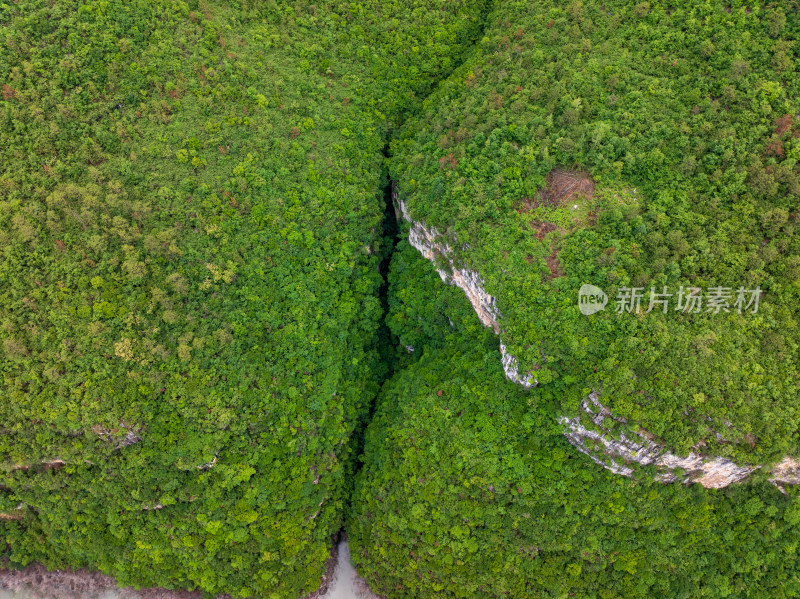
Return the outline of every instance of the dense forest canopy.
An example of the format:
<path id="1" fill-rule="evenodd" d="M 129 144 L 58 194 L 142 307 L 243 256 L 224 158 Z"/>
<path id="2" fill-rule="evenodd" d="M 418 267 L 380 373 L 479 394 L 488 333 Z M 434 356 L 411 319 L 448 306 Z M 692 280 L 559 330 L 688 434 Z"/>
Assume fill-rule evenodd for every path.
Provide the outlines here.
<path id="1" fill-rule="evenodd" d="M 437 88 L 392 142 L 390 172 L 411 220 L 441 234 L 432 264 L 400 246 L 391 260 L 388 324 L 403 343 L 414 346 L 406 367 L 383 386 L 365 441 L 364 467 L 358 474 L 348 529 L 356 565 L 375 590 L 391 597 L 647 597 L 795 597 L 798 593 L 796 487 L 782 487 L 783 494 L 770 481 L 769 463 L 797 452 L 797 338 L 799 154 L 800 124 L 796 43 L 800 29 L 797 4 L 650 2 L 503 2 L 496 5 L 474 54 Z M 647 430 L 661 445 L 684 455 L 693 449 L 763 466 L 742 483 L 720 490 L 658 482 L 652 465 L 630 479 L 599 468 L 566 441 L 557 419 L 574 414 L 591 389 L 633 430 Z M 741 287 L 763 289 L 758 313 L 616 314 L 613 300 L 622 287 Z M 497 302 L 502 343 L 540 383 L 528 391 L 504 378 L 494 331 L 483 327 L 458 289 L 445 287 L 434 269 L 473 268 Z M 588 317 L 578 311 L 578 289 L 589 282 L 607 291 L 612 307 Z M 559 177 L 581 187 L 575 196 L 557 191 Z"/>
<path id="2" fill-rule="evenodd" d="M 412 0 L 405 2 L 18 0 L 0 8 L 0 568 L 41 562 L 50 568 L 92 568 L 111 574 L 122 584 L 201 590 L 205 596 L 296 598 L 318 589 L 336 533 L 346 528 L 354 562 L 373 589 L 387 597 L 786 598 L 800 595 L 798 487 L 770 484 L 770 464 L 797 455 L 800 148 L 800 3 L 782 2 Z M 592 389 L 616 417 L 679 455 L 694 450 L 759 466 L 744 483 L 721 490 L 657 482 L 652 466 L 630 479 L 604 470 L 568 443 L 558 419 L 572 416 Z M 759 311 L 617 313 L 614 298 L 629 288 L 658 289 L 760 288 Z M 476 273 L 497 304 L 499 337 L 479 320 L 462 290 L 442 279 L 455 266 Z M 392 225 L 388 178 L 411 219 L 437 231 L 451 252 L 428 261 L 407 241 L 410 224 Z M 578 310 L 578 289 L 590 282 L 610 296 L 607 309 L 587 317 Z M 527 390 L 504 377 L 498 341 L 539 384 Z"/>
<path id="3" fill-rule="evenodd" d="M 356 566 L 377 593 L 398 598 L 580 597 L 595 598 L 793 597 L 800 593 L 796 555 L 800 518 L 796 505 L 765 480 L 714 492 L 700 487 L 637 481 L 609 473 L 575 451 L 553 425 L 552 407 L 505 379 L 497 358 L 496 338 L 487 331 L 463 335 L 460 344 L 427 347 L 420 359 L 390 380 L 383 389 L 366 438 L 366 465 L 359 473 L 348 530 Z M 429 284 L 439 286 L 438 276 L 430 272 Z"/>
<path id="4" fill-rule="evenodd" d="M 121 583 L 186 588 L 248 596 L 294 597 L 317 588 L 334 532 L 340 530 L 353 461 L 351 442 L 386 371 L 378 352 L 380 261 L 383 252 L 383 149 L 388 129 L 456 63 L 480 25 L 482 2 L 329 4 L 325 6 L 267 2 L 243 5 L 167 2 L 19 2 L 0 6 L 2 29 L 0 131 L 0 287 L 3 354 L 0 451 L 2 508 L 16 519 L 2 521 L 9 559 L 18 564 L 40 559 L 50 566 L 91 566 L 113 574 Z"/>

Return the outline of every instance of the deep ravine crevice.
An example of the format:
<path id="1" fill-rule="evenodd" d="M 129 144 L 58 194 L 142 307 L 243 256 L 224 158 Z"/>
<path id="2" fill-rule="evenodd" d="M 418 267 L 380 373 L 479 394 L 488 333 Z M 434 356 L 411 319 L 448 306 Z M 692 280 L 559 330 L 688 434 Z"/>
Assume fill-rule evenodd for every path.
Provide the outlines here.
<path id="1" fill-rule="evenodd" d="M 387 317 L 389 313 L 390 267 L 393 254 L 400 240 L 403 228 L 401 215 L 397 211 L 394 194 L 397 187 L 389 175 L 390 149 L 392 140 L 405 122 L 414 117 L 414 109 L 401 114 L 394 126 L 387 132 L 386 143 L 382 151 L 383 157 L 381 184 L 381 191 L 383 202 L 383 214 L 380 246 L 380 258 L 378 268 L 382 281 L 378 291 L 378 296 L 382 310 L 382 315 L 377 332 L 377 347 L 382 367 L 378 373 L 378 382 L 381 387 L 391 379 L 397 369 L 406 350 L 401 346 L 398 338 L 393 335 L 387 323 Z M 482 38 L 489 18 L 497 3 L 492 0 L 485 0 L 481 9 L 478 23 L 469 46 L 461 55 L 457 63 L 437 81 L 432 85 L 431 92 L 464 64 L 468 62 L 477 50 L 478 41 Z M 355 455 L 360 456 L 364 448 L 364 437 L 366 429 L 373 418 L 380 390 L 371 400 L 364 420 L 356 430 L 352 445 L 355 449 Z M 362 466 L 358 457 L 354 466 L 354 475 Z"/>
<path id="2" fill-rule="evenodd" d="M 401 346 L 399 338 L 393 334 L 387 322 L 390 311 L 389 299 L 391 286 L 390 275 L 391 262 L 404 230 L 402 219 L 395 201 L 397 188 L 389 173 L 391 143 L 404 123 L 413 118 L 417 110 L 421 108 L 424 98 L 419 98 L 419 104 L 401 113 L 386 133 L 386 142 L 382 152 L 383 156 L 380 189 L 383 202 L 383 215 L 381 227 L 381 238 L 378 244 L 379 250 L 378 271 L 382 280 L 377 292 L 382 314 L 376 333 L 376 344 L 381 366 L 376 370 L 378 390 L 372 397 L 350 439 L 350 446 L 353 450 L 354 459 L 350 467 L 346 505 L 352 501 L 355 479 L 363 465 L 362 458 L 365 448 L 366 432 L 375 415 L 382 389 L 406 363 L 407 349 Z M 469 61 L 478 49 L 478 42 L 483 37 L 487 22 L 496 5 L 495 0 L 485 0 L 480 12 L 478 24 L 472 35 L 469 47 L 461 53 L 456 64 L 431 86 L 430 93 L 463 65 Z M 345 516 L 342 528 L 332 536 L 334 551 L 339 542 L 347 540 L 347 514 Z"/>
<path id="3" fill-rule="evenodd" d="M 389 174 L 390 153 L 391 143 L 404 123 L 408 121 L 422 105 L 423 98 L 419 98 L 420 103 L 406 111 L 402 111 L 392 126 L 386 132 L 386 142 L 382 152 L 381 181 L 380 186 L 383 203 L 383 213 L 378 270 L 382 279 L 378 292 L 382 313 L 376 334 L 377 349 L 381 366 L 376 372 L 380 389 L 390 380 L 403 361 L 405 350 L 388 326 L 390 283 L 389 276 L 392 257 L 401 237 L 403 226 L 394 199 L 396 187 Z M 471 37 L 471 43 L 460 55 L 456 64 L 446 72 L 431 86 L 429 96 L 444 81 L 471 59 L 478 48 L 478 41 L 483 37 L 488 20 L 496 5 L 495 0 L 484 0 L 478 18 L 478 23 Z M 362 466 L 361 457 L 364 450 L 366 430 L 374 416 L 381 390 L 379 389 L 371 399 L 350 440 L 350 444 L 354 452 L 355 460 L 352 466 L 352 476 L 356 475 Z"/>
<path id="4" fill-rule="evenodd" d="M 385 366 L 382 383 L 394 374 L 398 358 L 399 341 L 391 332 L 386 321 L 386 317 L 389 313 L 389 291 L 390 285 L 389 274 L 392 257 L 400 240 L 401 227 L 395 209 L 393 198 L 393 182 L 385 169 L 382 185 L 383 213 L 381 251 L 380 262 L 378 268 L 382 278 L 382 283 L 379 289 L 378 295 L 382 310 L 382 317 L 378 332 L 378 346 L 382 361 Z M 383 152 L 385 164 L 389 161 L 389 148 L 388 143 Z"/>
<path id="5" fill-rule="evenodd" d="M 381 308 L 381 316 L 376 333 L 376 347 L 379 357 L 380 365 L 376 372 L 379 389 L 371 399 L 355 431 L 351 441 L 356 459 L 353 465 L 353 476 L 359 471 L 361 466 L 360 457 L 364 449 L 366 429 L 373 418 L 377 403 L 377 399 L 384 384 L 391 379 L 397 369 L 400 357 L 400 347 L 398 338 L 392 334 L 386 320 L 389 313 L 389 293 L 390 287 L 389 274 L 392 257 L 400 239 L 401 227 L 396 214 L 392 196 L 393 185 L 386 167 L 388 159 L 388 143 L 383 150 L 384 164 L 381 185 L 383 216 L 381 224 L 381 236 L 379 244 L 379 259 L 377 268 L 382 280 L 378 290 L 378 297 Z"/>

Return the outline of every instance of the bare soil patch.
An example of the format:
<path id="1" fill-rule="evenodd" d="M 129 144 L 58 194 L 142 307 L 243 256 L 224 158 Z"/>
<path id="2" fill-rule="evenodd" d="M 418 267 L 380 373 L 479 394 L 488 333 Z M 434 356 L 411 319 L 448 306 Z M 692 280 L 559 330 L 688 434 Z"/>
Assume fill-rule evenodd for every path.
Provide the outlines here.
<path id="1" fill-rule="evenodd" d="M 547 175 L 544 188 L 538 191 L 534 198 L 522 198 L 518 212 L 526 212 L 541 206 L 556 207 L 564 206 L 573 196 L 580 196 L 588 200 L 592 200 L 595 189 L 595 184 L 592 178 L 586 171 L 571 169 L 555 168 Z"/>
<path id="2" fill-rule="evenodd" d="M 595 191 L 595 183 L 587 171 L 573 169 L 555 168 L 546 176 L 544 188 L 537 192 L 535 197 L 523 198 L 519 203 L 517 209 L 519 213 L 525 213 L 539 207 L 559 208 L 565 206 L 571 199 L 579 197 L 587 202 L 593 199 Z M 550 280 L 565 275 L 558 260 L 559 249 L 556 244 L 546 259 L 548 273 L 543 275 L 543 279 Z M 538 241 L 543 241 L 546 235 L 554 231 L 561 229 L 553 223 L 533 220 L 529 223 Z"/>
<path id="3" fill-rule="evenodd" d="M 545 236 L 549 233 L 556 230 L 558 228 L 555 224 L 548 222 L 532 221 L 529 223 L 534 232 L 534 234 L 539 241 L 543 241 Z"/>
<path id="4" fill-rule="evenodd" d="M 552 280 L 565 274 L 560 265 L 560 263 L 558 260 L 558 254 L 559 250 L 556 248 L 554 248 L 551 253 L 546 259 L 546 263 L 550 274 L 546 276 L 547 280 Z"/>
<path id="5" fill-rule="evenodd" d="M 773 123 L 774 128 L 775 126 L 774 132 L 776 135 L 781 136 L 791 129 L 793 124 L 792 116 L 788 114 L 784 114 L 783 116 L 777 119 Z"/>
<path id="6" fill-rule="evenodd" d="M 53 599 L 87 599 L 99 596 L 110 591 L 117 591 L 120 599 L 201 599 L 202 592 L 176 591 L 158 588 L 137 590 L 130 588 L 118 589 L 115 579 L 98 572 L 92 572 L 85 569 L 77 570 L 64 570 L 48 571 L 42 564 L 34 564 L 19 570 L 9 569 L 0 571 L 0 588 L 18 592 L 27 592 L 32 595 L 46 597 Z"/>

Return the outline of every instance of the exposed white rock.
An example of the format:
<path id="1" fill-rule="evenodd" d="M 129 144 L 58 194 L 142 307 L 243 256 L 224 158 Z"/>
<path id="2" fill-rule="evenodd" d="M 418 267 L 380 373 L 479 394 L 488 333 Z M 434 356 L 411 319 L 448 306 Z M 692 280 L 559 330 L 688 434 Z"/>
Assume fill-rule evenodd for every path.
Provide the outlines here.
<path id="1" fill-rule="evenodd" d="M 409 234 L 409 243 L 419 251 L 427 259 L 434 262 L 437 254 L 449 262 L 450 272 L 440 269 L 436 270 L 446 284 L 455 285 L 462 289 L 472 305 L 482 324 L 493 329 L 496 334 L 500 333 L 499 321 L 500 317 L 496 299 L 485 291 L 483 280 L 476 271 L 456 267 L 448 258 L 452 249 L 446 242 L 442 241 L 443 237 L 437 229 L 412 220 L 409 215 L 405 203 L 399 199 L 396 190 L 393 193 L 400 215 L 412 225 Z M 506 347 L 501 341 L 500 346 L 503 368 L 507 378 L 527 389 L 537 385 L 537 380 L 530 371 L 523 376 L 519 375 L 518 361 L 514 356 L 507 353 Z"/>
<path id="2" fill-rule="evenodd" d="M 537 385 L 538 381 L 530 371 L 523 377 L 519 377 L 518 367 L 518 363 L 515 357 L 507 353 L 505 345 L 501 341 L 500 346 L 501 357 L 503 368 L 507 378 L 512 381 L 523 386 L 524 388 L 528 389 Z"/>
<path id="3" fill-rule="evenodd" d="M 496 334 L 500 334 L 499 320 L 500 316 L 496 299 L 485 291 L 483 278 L 475 271 L 456 267 L 449 257 L 452 250 L 441 233 L 437 229 L 411 219 L 404 201 L 399 198 L 396 186 L 393 190 L 393 199 L 400 216 L 412 225 L 409 234 L 409 243 L 419 251 L 429 261 L 435 262 L 437 255 L 448 261 L 450 272 L 437 267 L 437 271 L 444 283 L 458 286 L 464 292 L 484 326 L 491 327 Z M 527 389 L 537 385 L 537 380 L 531 372 L 527 372 L 524 376 L 520 376 L 517 358 L 507 353 L 506 346 L 501 341 L 500 346 L 503 368 L 507 378 Z"/>
<path id="4" fill-rule="evenodd" d="M 786 456 L 772 471 L 773 477 L 769 480 L 784 494 L 784 485 L 796 485 L 800 484 L 800 460 Z"/>
<path id="5" fill-rule="evenodd" d="M 454 284 L 463 290 L 471 303 L 482 323 L 486 326 L 492 327 L 495 333 L 499 335 L 500 329 L 498 322 L 500 316 L 496 304 L 496 299 L 487 293 L 483 287 L 483 281 L 477 272 L 465 269 L 453 268 L 450 277 L 449 284 Z"/>
<path id="6" fill-rule="evenodd" d="M 669 452 L 640 433 L 634 433 L 635 440 L 622 433 L 615 435 L 604 424 L 607 418 L 624 424 L 624 419 L 615 418 L 608 409 L 600 403 L 597 393 L 593 392 L 581 404 L 581 408 L 591 419 L 597 429 L 588 429 L 581 423 L 580 416 L 573 418 L 562 417 L 559 421 L 569 429 L 565 435 L 570 443 L 597 463 L 617 474 L 632 476 L 635 471 L 630 466 L 635 463 L 642 466 L 653 465 L 661 471 L 657 479 L 667 483 L 681 479 L 683 483 L 697 483 L 707 488 L 719 489 L 744 479 L 760 466 L 738 465 L 727 458 L 702 456 L 694 452 L 682 457 Z M 588 446 L 590 441 L 594 442 L 592 448 Z"/>
<path id="7" fill-rule="evenodd" d="M 142 428 L 129 425 L 121 421 L 119 424 L 119 428 L 123 429 L 127 435 L 116 443 L 116 448 L 119 449 L 135 444 L 141 441 L 141 437 L 137 434 L 141 432 Z M 109 442 L 113 442 L 116 434 L 97 423 L 92 429 L 102 440 Z"/>
<path id="8" fill-rule="evenodd" d="M 490 327 L 499 335 L 500 329 L 498 322 L 500 317 L 495 298 L 484 290 L 484 281 L 476 271 L 457 267 L 450 257 L 452 250 L 445 237 L 437 229 L 411 219 L 404 201 L 398 198 L 396 187 L 393 191 L 393 199 L 401 217 L 411 224 L 408 241 L 415 248 L 427 259 L 435 263 L 438 255 L 448 262 L 449 272 L 437 267 L 437 272 L 445 283 L 457 286 L 463 290 L 476 312 L 480 320 L 485 326 Z"/>
<path id="9" fill-rule="evenodd" d="M 401 217 L 411 224 L 408 242 L 427 259 L 435 263 L 437 255 L 448 261 L 450 272 L 437 267 L 437 272 L 445 283 L 457 286 L 463 290 L 476 312 L 479 318 L 484 325 L 493 329 L 496 334 L 500 332 L 498 321 L 500 317 L 497 305 L 496 299 L 485 291 L 483 280 L 476 271 L 456 267 L 450 256 L 452 249 L 443 236 L 435 227 L 429 227 L 422 223 L 413 221 L 409 215 L 404 201 L 399 199 L 395 188 L 392 193 Z"/>
<path id="10" fill-rule="evenodd" d="M 27 505 L 23 503 L 19 503 L 17 506 L 8 512 L 0 512 L 0 520 L 19 520 L 23 519 L 24 515 L 24 511 L 26 506 Z"/>
<path id="11" fill-rule="evenodd" d="M 216 464 L 218 456 L 215 454 L 210 462 L 200 465 L 196 467 L 197 469 L 206 470 L 211 468 Z"/>
<path id="12" fill-rule="evenodd" d="M 120 441 L 117 446 L 118 448 L 125 447 L 132 445 L 141 441 L 141 437 L 136 434 L 136 433 L 132 431 L 128 431 L 125 438 Z"/>

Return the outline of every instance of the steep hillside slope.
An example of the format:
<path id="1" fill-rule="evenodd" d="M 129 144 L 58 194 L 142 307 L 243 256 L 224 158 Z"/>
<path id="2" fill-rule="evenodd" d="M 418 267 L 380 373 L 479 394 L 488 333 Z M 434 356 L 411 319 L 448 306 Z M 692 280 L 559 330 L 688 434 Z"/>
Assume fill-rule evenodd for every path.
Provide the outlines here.
<path id="1" fill-rule="evenodd" d="M 471 45 L 485 7 L 483 1 L 350 4 L 163 2 L 17 2 L 0 7 L 0 85 L 0 322 L 2 329 L 0 399 L 0 507 L 4 558 L 17 565 L 38 559 L 51 567 L 95 567 L 125 584 L 187 588 L 245 596 L 295 597 L 317 589 L 334 533 L 339 530 L 353 466 L 350 444 L 386 371 L 377 354 L 382 217 L 383 150 L 389 130 Z"/>
<path id="2" fill-rule="evenodd" d="M 507 598 L 552 597 L 689 599 L 699 597 L 795 597 L 800 591 L 796 552 L 800 536 L 799 487 L 786 486 L 784 495 L 771 484 L 765 472 L 755 472 L 747 482 L 717 491 L 698 485 L 665 484 L 654 480 L 655 467 L 643 468 L 638 478 L 622 477 L 599 467 L 571 446 L 557 420 L 562 404 L 542 387 L 527 389 L 506 379 L 493 330 L 484 326 L 459 288 L 444 285 L 431 264 L 408 245 L 393 255 L 390 293 L 392 330 L 405 343 L 415 343 L 405 367 L 384 384 L 366 435 L 363 468 L 358 472 L 348 528 L 353 561 L 374 591 L 390 598 Z"/>
<path id="3" fill-rule="evenodd" d="M 568 597 L 595 598 L 794 597 L 800 593 L 796 554 L 800 521 L 796 467 L 798 447 L 798 227 L 800 191 L 800 88 L 797 74 L 798 6 L 794 2 L 757 8 L 748 3 L 503 2 L 491 14 L 477 51 L 427 98 L 420 114 L 409 119 L 391 149 L 390 171 L 397 188 L 396 203 L 410 247 L 395 253 L 390 278 L 390 325 L 403 344 L 414 346 L 403 369 L 383 386 L 366 442 L 348 524 L 354 561 L 375 590 L 389 597 Z M 589 283 L 608 295 L 606 309 L 583 314 L 578 291 Z M 761 290 L 758 306 L 736 306 L 738 287 Z M 635 288 L 642 294 L 641 309 L 621 300 Z"/>
<path id="4" fill-rule="evenodd" d="M 534 382 L 561 399 L 565 418 L 575 418 L 591 390 L 621 426 L 617 432 L 683 456 L 693 451 L 754 466 L 798 454 L 798 279 L 798 201 L 800 197 L 800 87 L 795 46 L 800 32 L 796 3 L 759 9 L 721 3 L 617 3 L 504 3 L 494 12 L 479 51 L 428 99 L 421 115 L 408 121 L 393 147 L 392 173 L 409 220 L 436 234 L 427 251 L 444 271 L 470 271 L 496 308 L 496 329 L 520 381 Z M 607 293 L 607 308 L 588 317 L 579 311 L 578 294 L 586 283 Z"/>

